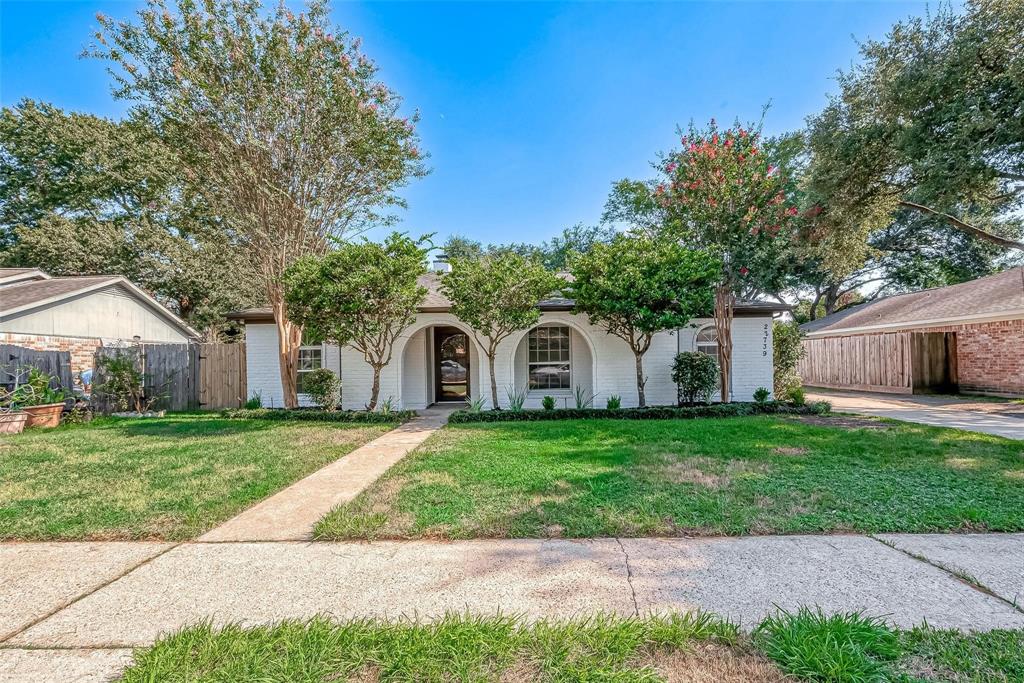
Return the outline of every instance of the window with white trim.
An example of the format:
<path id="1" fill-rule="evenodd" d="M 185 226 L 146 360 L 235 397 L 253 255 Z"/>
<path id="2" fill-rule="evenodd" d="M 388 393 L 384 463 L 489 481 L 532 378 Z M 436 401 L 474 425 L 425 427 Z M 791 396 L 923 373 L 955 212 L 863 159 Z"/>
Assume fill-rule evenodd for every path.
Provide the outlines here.
<path id="1" fill-rule="evenodd" d="M 571 388 L 570 328 L 566 326 L 545 326 L 532 329 L 528 334 L 528 390 L 567 390 Z"/>
<path id="2" fill-rule="evenodd" d="M 717 330 L 714 325 L 708 325 L 699 329 L 694 339 L 695 350 L 705 354 L 711 356 L 717 360 L 719 351 L 718 336 Z"/>
<path id="3" fill-rule="evenodd" d="M 296 384 L 298 394 L 304 394 L 303 384 L 304 376 L 312 371 L 323 367 L 323 343 L 309 338 L 304 338 L 299 349 Z"/>

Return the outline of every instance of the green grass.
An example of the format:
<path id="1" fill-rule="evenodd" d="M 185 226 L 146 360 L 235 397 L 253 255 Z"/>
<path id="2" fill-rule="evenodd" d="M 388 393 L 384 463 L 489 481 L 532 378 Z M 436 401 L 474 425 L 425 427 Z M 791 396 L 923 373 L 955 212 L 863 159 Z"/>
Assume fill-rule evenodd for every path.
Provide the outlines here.
<path id="1" fill-rule="evenodd" d="M 702 612 L 635 619 L 603 615 L 566 622 L 542 621 L 531 623 L 512 617 L 449 616 L 432 623 L 360 620 L 338 623 L 321 618 L 248 628 L 231 625 L 219 629 L 203 623 L 163 637 L 151 647 L 138 650 L 123 679 L 125 683 L 162 682 L 273 683 L 347 681 L 644 681 L 712 681 L 716 683 L 783 683 L 797 680 L 827 683 L 908 683 L 926 681 L 1001 683 L 1024 680 L 1024 630 L 966 634 L 923 627 L 902 632 L 855 613 L 830 616 L 809 609 L 769 617 L 748 637 L 732 624 Z"/>
<path id="2" fill-rule="evenodd" d="M 909 424 L 843 417 L 824 426 L 795 418 L 769 416 L 690 421 L 578 421 L 448 426 L 352 502 L 329 513 L 317 526 L 318 539 L 436 537 L 442 538 L 647 536 L 701 534 L 753 534 L 844 531 L 1019 531 L 1024 529 L 1024 447 L 1018 442 L 980 434 Z"/>
<path id="3" fill-rule="evenodd" d="M 388 430 L 388 426 L 229 420 L 210 415 L 188 415 L 146 420 L 101 419 L 89 424 L 31 431 L 0 439 L 0 540 L 91 539 L 187 539 L 197 535 L 288 484 Z"/>

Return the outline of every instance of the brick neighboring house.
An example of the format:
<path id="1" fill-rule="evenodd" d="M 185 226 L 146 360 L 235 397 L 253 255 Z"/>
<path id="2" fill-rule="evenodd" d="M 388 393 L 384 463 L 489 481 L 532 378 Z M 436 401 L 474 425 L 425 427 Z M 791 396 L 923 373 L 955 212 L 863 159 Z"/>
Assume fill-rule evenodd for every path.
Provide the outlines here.
<path id="1" fill-rule="evenodd" d="M 184 322 L 139 288 L 121 276 L 104 275 L 92 276 L 53 277 L 36 268 L 0 268 L 0 344 L 10 344 L 42 351 L 70 351 L 72 372 L 77 373 L 93 367 L 95 349 L 100 346 L 130 342 L 186 343 L 198 340 L 198 334 Z"/>
<path id="2" fill-rule="evenodd" d="M 964 393 L 1024 396 L 1024 266 L 990 276 L 956 285 L 893 296 L 851 308 L 801 326 L 806 335 L 804 344 L 807 352 L 799 367 L 805 385 L 909 393 L 940 389 L 957 389 Z"/>

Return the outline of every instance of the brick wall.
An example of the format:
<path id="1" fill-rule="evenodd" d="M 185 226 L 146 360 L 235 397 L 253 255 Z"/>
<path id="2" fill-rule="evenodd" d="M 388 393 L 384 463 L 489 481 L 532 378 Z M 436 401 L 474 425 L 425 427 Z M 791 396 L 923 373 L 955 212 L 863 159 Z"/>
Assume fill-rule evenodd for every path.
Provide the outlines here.
<path id="1" fill-rule="evenodd" d="M 936 332 L 955 332 L 957 337 L 957 355 L 960 390 L 964 392 L 991 393 L 1024 396 L 1024 319 L 929 328 L 921 331 Z"/>
<path id="2" fill-rule="evenodd" d="M 8 333 L 0 333 L 0 343 L 11 344 L 40 351 L 70 351 L 72 372 L 77 375 L 81 371 L 93 368 L 94 364 L 94 354 L 97 347 L 101 346 L 101 341 L 97 339 Z"/>

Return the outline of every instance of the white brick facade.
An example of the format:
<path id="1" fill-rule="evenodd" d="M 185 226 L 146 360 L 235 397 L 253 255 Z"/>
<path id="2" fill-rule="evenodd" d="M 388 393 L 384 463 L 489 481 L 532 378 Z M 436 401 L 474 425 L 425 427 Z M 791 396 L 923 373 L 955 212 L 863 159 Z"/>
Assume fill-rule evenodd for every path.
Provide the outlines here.
<path id="1" fill-rule="evenodd" d="M 543 312 L 539 325 L 565 325 L 571 327 L 571 383 L 594 395 L 594 406 L 603 407 L 609 395 L 620 395 L 624 408 L 637 405 L 634 355 L 623 341 L 588 323 L 586 316 L 563 312 Z M 380 400 L 393 399 L 397 407 L 421 409 L 433 402 L 434 383 L 432 326 L 453 326 L 469 333 L 469 328 L 449 313 L 421 313 L 395 344 L 392 363 L 385 368 L 381 377 Z M 772 388 L 772 316 L 768 314 L 733 319 L 733 399 L 748 402 L 758 387 Z M 694 350 L 693 339 L 698 329 L 712 322 L 701 318 L 678 332 L 657 334 L 644 360 L 647 405 L 668 405 L 676 402 L 676 388 L 671 379 L 671 364 L 676 352 Z M 248 394 L 260 393 L 265 407 L 283 406 L 277 351 L 277 333 L 274 324 L 249 324 L 246 330 Z M 341 374 L 344 409 L 363 409 L 369 398 L 372 381 L 372 369 L 355 349 L 324 345 L 323 366 Z M 526 387 L 525 347 L 528 330 L 524 330 L 503 341 L 498 350 L 495 369 L 500 404 L 507 405 L 506 391 L 511 387 Z M 487 360 L 482 350 L 472 343 L 470 357 L 470 394 L 489 397 L 490 387 Z M 527 407 L 538 407 L 544 394 L 554 395 L 560 405 L 575 406 L 574 392 L 548 390 L 528 393 Z M 309 402 L 300 396 L 303 405 Z"/>

